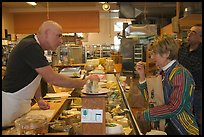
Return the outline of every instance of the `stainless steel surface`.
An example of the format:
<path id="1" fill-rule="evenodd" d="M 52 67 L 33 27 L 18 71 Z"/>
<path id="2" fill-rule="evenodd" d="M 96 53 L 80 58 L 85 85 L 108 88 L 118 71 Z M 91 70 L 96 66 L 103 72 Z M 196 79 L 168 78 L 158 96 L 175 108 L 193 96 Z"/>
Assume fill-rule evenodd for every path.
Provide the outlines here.
<path id="1" fill-rule="evenodd" d="M 134 46 L 136 42 L 137 44 L 137 40 L 130 39 L 124 38 L 122 38 L 121 41 L 121 46 L 122 62 L 122 72 L 126 72 L 130 73 L 129 72 L 133 74 L 134 68 Z"/>
<path id="2" fill-rule="evenodd" d="M 126 34 L 126 36 L 139 36 L 137 35 L 150 36 L 157 35 L 157 25 L 155 24 L 136 24 L 138 25 L 134 24 L 129 25 L 125 30 Z"/>

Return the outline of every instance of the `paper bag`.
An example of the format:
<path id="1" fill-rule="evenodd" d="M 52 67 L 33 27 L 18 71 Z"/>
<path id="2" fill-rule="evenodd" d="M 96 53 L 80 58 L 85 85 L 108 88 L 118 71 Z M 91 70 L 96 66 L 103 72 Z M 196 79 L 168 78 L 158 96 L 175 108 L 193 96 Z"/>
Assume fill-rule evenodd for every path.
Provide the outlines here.
<path id="1" fill-rule="evenodd" d="M 148 97 L 149 107 L 159 106 L 164 104 L 165 103 L 164 100 L 163 89 L 162 80 L 162 76 L 160 75 L 156 75 L 158 76 L 151 76 L 146 78 L 148 93 L 149 99 Z M 151 122 L 151 126 L 156 129 L 164 131 L 165 129 L 165 119 L 163 120 L 158 121 L 160 122 Z"/>

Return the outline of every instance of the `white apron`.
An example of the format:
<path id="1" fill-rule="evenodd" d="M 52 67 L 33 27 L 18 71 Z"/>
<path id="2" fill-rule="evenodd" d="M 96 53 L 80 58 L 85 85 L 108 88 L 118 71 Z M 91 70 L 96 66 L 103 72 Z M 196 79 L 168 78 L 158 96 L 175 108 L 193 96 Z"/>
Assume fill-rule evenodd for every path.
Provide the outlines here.
<path id="1" fill-rule="evenodd" d="M 9 93 L 2 91 L 2 127 L 9 126 L 13 125 L 14 120 L 26 113 L 30 111 L 31 107 L 31 100 L 34 96 L 37 89 L 39 87 L 42 76 L 40 75 L 38 75 L 30 84 L 25 87 L 14 93 Z"/>

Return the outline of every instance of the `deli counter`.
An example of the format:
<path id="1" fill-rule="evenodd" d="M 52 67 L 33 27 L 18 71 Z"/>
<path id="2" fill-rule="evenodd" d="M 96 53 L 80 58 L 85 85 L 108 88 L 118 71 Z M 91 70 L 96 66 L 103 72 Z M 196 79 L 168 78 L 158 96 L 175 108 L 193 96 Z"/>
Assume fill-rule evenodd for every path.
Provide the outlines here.
<path id="1" fill-rule="evenodd" d="M 56 92 L 54 93 L 47 93 L 47 95 L 43 98 L 48 101 L 50 105 L 50 110 L 40 110 L 36 104 L 33 105 L 31 111 L 22 117 L 37 115 L 43 115 L 47 117 L 47 124 L 44 126 L 45 130 L 43 130 L 42 124 L 37 124 L 36 121 L 30 125 L 30 123 L 25 126 L 21 126 L 20 129 L 16 125 L 12 127 L 2 131 L 2 134 L 12 135 L 19 134 L 34 134 L 57 135 L 107 135 L 142 135 L 128 102 L 124 90 L 117 74 L 98 74 L 100 78 L 100 82 L 98 83 L 102 88 L 101 92 L 95 93 L 89 93 L 85 91 L 85 86 L 81 88 L 76 89 L 72 88 L 62 88 L 53 86 Z M 79 78 L 85 78 L 83 76 Z M 34 123 L 37 126 L 33 126 Z M 27 127 L 28 129 L 24 128 Z"/>

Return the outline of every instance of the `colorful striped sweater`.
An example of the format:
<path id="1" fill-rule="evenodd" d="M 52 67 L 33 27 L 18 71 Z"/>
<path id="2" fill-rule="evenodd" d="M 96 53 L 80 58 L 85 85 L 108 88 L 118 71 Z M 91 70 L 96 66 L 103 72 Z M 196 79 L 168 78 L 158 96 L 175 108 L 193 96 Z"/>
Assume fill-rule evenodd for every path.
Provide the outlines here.
<path id="1" fill-rule="evenodd" d="M 190 72 L 176 61 L 166 70 L 164 71 L 163 88 L 164 95 L 165 105 L 160 106 L 156 106 L 152 108 L 146 109 L 144 112 L 144 119 L 148 121 L 158 121 L 162 119 L 170 119 L 170 120 L 176 128 L 177 128 L 181 135 L 198 135 L 199 133 L 198 127 L 193 114 L 192 115 L 192 111 L 193 93 L 195 88 L 195 84 L 191 74 L 190 73 Z M 138 87 L 142 93 L 146 100 L 148 100 L 148 93 L 146 81 L 145 83 L 139 84 Z"/>

